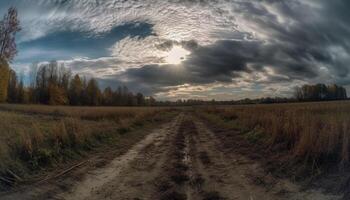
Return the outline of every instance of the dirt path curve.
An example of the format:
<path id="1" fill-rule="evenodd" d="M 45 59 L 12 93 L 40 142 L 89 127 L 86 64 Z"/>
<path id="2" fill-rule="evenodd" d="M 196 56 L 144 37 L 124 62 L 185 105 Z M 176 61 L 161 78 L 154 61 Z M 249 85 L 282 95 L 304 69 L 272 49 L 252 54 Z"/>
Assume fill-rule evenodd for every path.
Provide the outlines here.
<path id="1" fill-rule="evenodd" d="M 207 128 L 205 124 L 197 120 L 194 120 L 197 133 L 194 140 L 195 155 L 197 162 L 197 171 L 203 174 L 208 183 L 203 188 L 208 191 L 210 190 L 226 199 L 238 199 L 261 200 L 287 199 L 298 200 L 327 200 L 340 199 L 340 196 L 326 195 L 318 191 L 302 191 L 299 186 L 287 180 L 277 179 L 268 174 L 264 173 L 259 164 L 241 155 L 232 153 L 228 154 L 224 154 L 221 149 L 221 145 L 214 133 Z"/>
<path id="2" fill-rule="evenodd" d="M 179 125 L 182 121 L 183 115 L 180 115 L 171 123 L 155 131 L 128 151 L 128 152 L 120 157 L 114 159 L 108 166 L 89 173 L 84 179 L 84 180 L 75 186 L 70 192 L 60 195 L 61 199 L 72 200 L 105 199 L 133 199 L 138 198 L 142 199 L 147 198 L 149 193 L 151 193 L 149 185 L 150 183 L 160 170 L 161 165 L 160 164 L 164 158 L 164 152 L 166 152 L 167 145 L 166 144 L 170 135 L 175 134 Z"/>
<path id="3" fill-rule="evenodd" d="M 45 199 L 86 200 L 114 199 L 119 200 L 146 200 L 150 199 L 169 200 L 218 200 L 223 199 L 234 200 L 238 199 L 247 200 L 282 200 L 286 199 L 299 200 L 326 200 L 341 199 L 337 196 L 325 195 L 318 191 L 303 191 L 296 185 L 287 180 L 276 179 L 270 175 L 264 173 L 259 164 L 241 155 L 225 152 L 214 132 L 210 131 L 204 123 L 193 116 L 186 114 L 178 115 L 171 123 L 166 124 L 150 133 L 147 137 L 130 149 L 123 155 L 111 160 L 109 164 L 86 173 L 84 177 L 63 193 L 57 192 Z"/>
<path id="4" fill-rule="evenodd" d="M 164 141 L 168 136 L 176 131 L 176 127 L 178 127 L 182 117 L 182 115 L 176 118 L 172 123 L 166 125 L 150 134 L 143 140 L 133 147 L 125 154 L 112 160 L 110 164 L 103 168 L 101 168 L 89 173 L 83 180 L 83 181 L 73 187 L 71 191 L 67 193 L 59 195 L 62 199 L 71 200 L 102 199 L 109 199 L 113 197 L 115 199 L 128 199 L 128 192 L 134 196 L 144 195 L 146 187 L 142 186 L 147 184 L 147 180 L 153 176 L 152 172 L 154 172 L 158 168 L 157 163 L 162 157 L 162 148 L 164 148 Z"/>
<path id="5" fill-rule="evenodd" d="M 140 159 L 147 159 L 148 163 L 150 163 L 149 154 L 155 163 L 158 156 L 153 155 L 158 153 L 153 151 L 150 154 L 146 153 L 151 150 L 155 150 L 160 152 L 161 148 L 159 147 L 169 135 L 173 135 L 180 123 L 184 114 L 180 114 L 171 121 L 171 122 L 160 125 L 159 127 L 153 130 L 146 130 L 149 132 L 146 137 L 129 149 L 123 154 L 112 159 L 106 160 L 111 157 L 114 153 L 109 151 L 104 153 L 102 152 L 93 157 L 89 158 L 87 166 L 79 167 L 68 174 L 56 180 L 51 180 L 46 183 L 42 183 L 30 185 L 16 189 L 16 191 L 5 193 L 0 193 L 0 200 L 43 200 L 50 199 L 61 200 L 72 199 L 76 200 L 83 199 L 100 199 L 99 192 L 103 197 L 102 199 L 109 199 L 102 194 L 103 192 L 107 193 L 107 190 L 100 192 L 102 189 L 110 188 L 108 186 L 116 185 L 121 188 L 124 186 L 120 180 L 135 179 L 138 171 L 136 167 L 139 166 L 140 168 L 146 166 L 140 163 Z M 126 174 L 130 167 L 136 169 L 134 173 L 127 175 Z M 128 186 L 131 192 L 134 187 Z M 137 192 L 137 187 L 134 188 Z M 149 168 L 153 168 L 151 165 Z"/>

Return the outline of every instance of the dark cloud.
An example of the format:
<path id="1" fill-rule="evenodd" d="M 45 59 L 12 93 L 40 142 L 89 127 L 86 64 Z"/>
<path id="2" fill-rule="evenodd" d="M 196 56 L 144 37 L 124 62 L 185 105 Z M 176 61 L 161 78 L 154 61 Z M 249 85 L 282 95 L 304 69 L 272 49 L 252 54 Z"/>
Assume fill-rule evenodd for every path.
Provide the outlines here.
<path id="1" fill-rule="evenodd" d="M 118 80 L 127 80 L 125 84 L 139 84 L 148 85 L 156 89 L 157 91 L 163 87 L 173 86 L 185 84 L 206 84 L 218 82 L 224 82 L 229 83 L 240 77 L 241 72 L 249 73 L 258 72 L 264 72 L 264 66 L 270 66 L 275 70 L 277 74 L 284 75 L 284 77 L 274 76 L 269 77 L 271 82 L 284 81 L 288 81 L 292 79 L 305 79 L 317 77 L 318 73 L 318 67 L 313 65 L 311 61 L 320 55 L 308 57 L 304 55 L 306 52 L 294 52 L 294 49 L 276 45 L 269 45 L 262 42 L 254 41 L 241 41 L 221 40 L 212 45 L 202 46 L 198 46 L 187 59 L 180 65 L 149 65 L 138 68 L 129 69 L 123 73 L 112 77 Z M 286 55 L 286 58 L 278 57 L 283 54 Z"/>
<path id="2" fill-rule="evenodd" d="M 96 4 L 83 4 L 78 1 L 68 1 L 59 5 L 57 9 L 80 12 L 85 17 L 69 15 L 61 19 L 50 12 L 46 15 L 52 17 L 50 25 L 63 21 L 67 24 L 74 24 L 73 28 L 86 30 L 94 33 L 105 34 L 114 27 L 120 27 L 128 21 L 143 22 L 139 28 L 132 29 L 125 27 L 116 31 L 116 35 L 121 35 L 124 43 L 115 46 L 115 57 L 118 61 L 112 59 L 99 59 L 92 61 L 76 61 L 71 65 L 78 70 L 84 70 L 89 69 L 93 72 L 102 72 L 108 74 L 105 69 L 113 69 L 122 64 L 121 70 L 101 78 L 101 84 L 126 84 L 131 88 L 151 94 L 157 92 L 163 92 L 185 84 L 193 85 L 220 84 L 237 84 L 236 87 L 248 87 L 237 83 L 242 80 L 251 83 L 253 89 L 260 90 L 267 88 L 271 91 L 270 85 L 275 84 L 285 85 L 289 87 L 291 83 L 299 81 L 313 83 L 317 82 L 350 84 L 350 2 L 346 0 L 263 0 L 247 1 L 241 0 L 229 1 L 219 0 L 215 1 L 203 0 L 194 1 L 180 0 L 159 1 L 159 5 L 145 1 L 126 1 L 106 0 L 98 8 Z M 102 37 L 90 42 L 80 43 L 73 40 L 61 48 L 72 54 L 75 49 L 86 56 L 96 58 L 97 51 L 107 57 L 112 55 L 105 55 L 117 41 L 112 33 L 113 38 Z M 163 53 L 171 50 L 175 46 L 181 46 L 192 53 L 179 65 L 165 64 L 161 62 Z M 69 35 L 61 34 L 52 38 L 48 35 L 38 37 L 36 32 L 26 27 L 36 40 L 27 40 L 28 46 L 35 47 L 36 42 L 44 43 L 48 46 L 52 45 L 56 48 L 63 44 L 59 38 L 65 37 L 69 39 Z M 133 65 L 127 66 L 125 58 L 133 61 Z M 127 38 L 128 34 L 140 38 Z M 73 35 L 74 40 L 82 35 Z M 128 53 L 132 47 L 134 53 Z M 149 25 L 142 29 L 143 25 Z M 287 91 L 276 89 L 275 91 Z M 51 31 L 47 30 L 41 34 Z M 143 31 L 147 32 L 142 36 Z"/>
<path id="3" fill-rule="evenodd" d="M 199 46 L 197 41 L 195 40 L 192 40 L 188 41 L 182 41 L 181 44 L 184 48 L 190 51 L 192 51 L 196 50 Z"/>
<path id="4" fill-rule="evenodd" d="M 157 50 L 158 49 L 164 51 L 169 51 L 176 45 L 181 46 L 185 49 L 189 50 L 190 51 L 196 50 L 198 47 L 199 46 L 197 41 L 195 40 L 185 41 L 181 41 L 181 42 L 170 40 L 168 40 L 156 45 Z"/>
<path id="5" fill-rule="evenodd" d="M 290 63 L 286 63 L 276 56 L 273 65 L 282 65 L 285 72 L 291 73 L 295 75 L 299 72 L 305 72 L 305 78 L 309 78 L 317 76 L 316 72 L 319 65 L 323 65 L 334 75 L 343 77 L 348 76 L 349 70 L 348 59 L 344 62 L 343 58 L 336 56 L 342 53 L 349 56 L 350 52 L 350 40 L 348 36 L 350 33 L 350 15 L 348 11 L 350 7 L 349 2 L 343 0 L 327 1 L 322 0 L 320 1 L 310 1 L 314 6 L 306 4 L 302 4 L 302 1 L 266 1 L 278 11 L 277 15 L 270 15 L 268 11 L 262 8 L 258 11 L 255 7 L 255 3 L 245 3 L 245 8 L 252 14 L 245 16 L 246 20 L 257 25 L 257 27 L 267 33 L 267 39 L 277 51 L 281 51 L 294 62 Z M 277 17 L 281 18 L 291 22 L 279 22 Z M 336 48 L 336 52 L 331 50 Z M 338 82 L 335 78 L 334 82 Z"/>
<path id="6" fill-rule="evenodd" d="M 230 41 L 222 40 L 210 45 L 198 48 L 192 53 L 188 60 L 183 63 L 189 68 L 197 74 L 201 76 L 205 76 L 209 78 L 214 77 L 221 75 L 231 76 L 231 73 L 235 71 L 248 71 L 247 63 L 252 61 L 259 56 L 259 52 L 260 46 L 259 42 L 235 41 Z"/>
<path id="7" fill-rule="evenodd" d="M 298 80 L 309 81 L 317 78 L 322 75 L 320 71 L 321 66 L 325 67 L 335 75 L 334 82 L 339 82 L 341 78 L 347 77 L 349 72 L 348 63 L 336 58 L 332 54 L 340 52 L 331 52 L 330 48 L 337 46 L 349 56 L 348 45 L 350 44 L 348 36 L 350 32 L 349 23 L 350 16 L 345 8 L 350 8 L 350 4 L 344 1 L 337 1 L 329 3 L 329 1 L 322 1 L 318 3 L 321 8 L 313 8 L 307 4 L 302 4 L 298 1 L 273 1 L 260 1 L 268 4 L 278 10 L 278 13 L 271 13 L 267 8 L 253 1 L 249 2 L 240 2 L 238 7 L 246 20 L 254 24 L 269 35 L 263 40 L 220 40 L 211 45 L 201 46 L 192 41 L 195 47 L 191 49 L 192 53 L 183 64 L 186 76 L 175 74 L 169 70 L 177 66 L 160 66 L 154 65 L 128 71 L 123 75 L 131 77 L 137 77 L 138 81 L 151 85 L 156 83 L 161 86 L 165 86 L 189 83 L 193 84 L 218 82 L 229 82 L 238 77 L 237 72 L 263 71 L 263 66 L 269 66 L 278 74 L 284 76 L 269 76 L 270 82 Z M 169 41 L 163 44 L 163 48 L 171 49 L 175 42 Z M 281 22 L 278 18 L 291 19 L 292 23 Z M 248 65 L 254 66 L 249 69 Z"/>

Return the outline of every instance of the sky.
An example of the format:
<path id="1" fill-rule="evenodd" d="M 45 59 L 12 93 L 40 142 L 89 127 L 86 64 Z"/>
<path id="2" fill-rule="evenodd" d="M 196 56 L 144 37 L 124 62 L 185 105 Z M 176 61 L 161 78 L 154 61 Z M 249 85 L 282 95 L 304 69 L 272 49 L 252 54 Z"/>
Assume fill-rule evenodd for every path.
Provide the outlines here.
<path id="1" fill-rule="evenodd" d="M 101 87 L 125 85 L 135 92 L 142 92 L 146 95 L 151 95 L 161 100 L 192 99 L 209 99 L 225 100 L 274 96 L 287 97 L 291 96 L 295 87 L 304 84 L 325 83 L 342 85 L 350 89 L 350 1 L 346 0 L 181 0 L 0 0 L 0 15 L 4 15 L 9 6 L 14 6 L 18 9 L 22 30 L 17 36 L 18 55 L 11 65 L 17 72 L 27 74 L 32 64 L 56 60 L 71 69 L 73 73 L 97 78 Z"/>

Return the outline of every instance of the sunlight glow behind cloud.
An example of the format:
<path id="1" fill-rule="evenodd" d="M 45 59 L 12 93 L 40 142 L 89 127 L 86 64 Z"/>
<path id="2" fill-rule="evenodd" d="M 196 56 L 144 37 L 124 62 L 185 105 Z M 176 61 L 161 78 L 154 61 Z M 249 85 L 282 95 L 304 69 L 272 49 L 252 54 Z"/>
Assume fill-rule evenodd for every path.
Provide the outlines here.
<path id="1" fill-rule="evenodd" d="M 19 53 L 18 60 L 14 62 L 15 69 L 20 70 L 25 65 L 29 66 L 33 62 L 48 61 L 55 57 L 75 72 L 98 77 L 102 84 L 126 84 L 131 88 L 166 99 L 195 97 L 210 99 L 214 96 L 223 99 L 267 96 L 274 95 L 286 96 L 291 94 L 292 87 L 302 83 L 315 83 L 320 82 L 341 84 L 346 86 L 350 85 L 350 68 L 348 64 L 350 55 L 349 25 L 350 17 L 348 13 L 349 3 L 343 0 L 335 0 L 331 2 L 324 0 L 292 0 L 288 1 L 260 0 L 251 1 L 241 0 L 218 0 L 214 1 L 204 0 L 182 1 L 164 0 L 125 1 L 119 0 L 91 1 L 87 0 L 73 0 L 69 1 L 57 0 L 5 0 L 0 2 L 0 15 L 11 5 L 18 7 L 23 29 L 19 37 Z M 180 64 L 177 71 L 173 71 L 174 65 Z"/>
<path id="2" fill-rule="evenodd" d="M 186 58 L 190 53 L 189 51 L 179 46 L 175 46 L 168 52 L 166 53 L 169 55 L 166 55 L 165 60 L 167 64 L 175 64 L 175 65 L 179 64 L 183 61 L 187 59 Z"/>

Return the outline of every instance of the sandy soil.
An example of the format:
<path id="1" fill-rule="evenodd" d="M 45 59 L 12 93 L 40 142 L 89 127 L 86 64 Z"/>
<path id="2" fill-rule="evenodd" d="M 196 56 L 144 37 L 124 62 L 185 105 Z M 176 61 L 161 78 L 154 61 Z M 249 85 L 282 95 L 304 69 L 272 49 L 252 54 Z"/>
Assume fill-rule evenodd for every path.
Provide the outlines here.
<path id="1" fill-rule="evenodd" d="M 257 162 L 239 154 L 225 151 L 215 134 L 200 120 L 187 114 L 180 114 L 171 122 L 153 131 L 141 141 L 135 145 L 124 154 L 113 159 L 106 165 L 92 169 L 80 170 L 84 171 L 82 178 L 76 179 L 70 185 L 57 189 L 57 187 L 37 186 L 35 190 L 16 192 L 4 195 L 0 199 L 72 199 L 76 200 L 85 199 L 95 200 L 99 199 L 134 200 L 148 199 L 175 200 L 187 199 L 192 200 L 218 200 L 222 199 L 273 200 L 282 199 L 305 200 L 323 200 L 340 199 L 340 197 L 324 194 L 319 191 L 311 190 L 304 191 L 297 185 L 288 180 L 278 179 L 269 174 L 265 174 Z M 56 180 L 56 184 L 64 183 L 64 180 Z"/>

